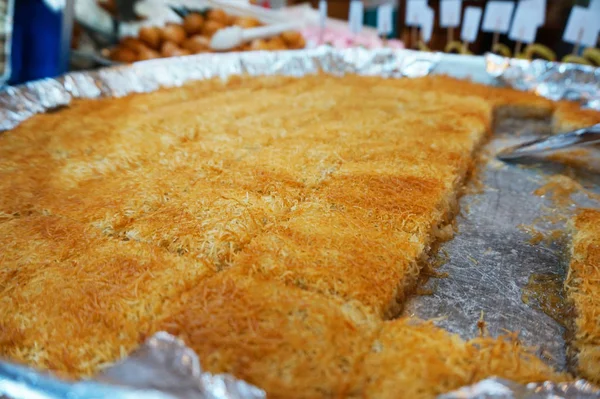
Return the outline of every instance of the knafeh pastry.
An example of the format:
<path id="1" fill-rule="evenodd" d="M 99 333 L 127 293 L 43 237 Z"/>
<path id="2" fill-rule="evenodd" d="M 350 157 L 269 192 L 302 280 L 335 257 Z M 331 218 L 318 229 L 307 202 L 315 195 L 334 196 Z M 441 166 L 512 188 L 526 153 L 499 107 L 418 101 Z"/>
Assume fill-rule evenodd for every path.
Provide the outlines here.
<path id="1" fill-rule="evenodd" d="M 199 353 L 203 368 L 216 373 L 227 372 L 265 389 L 271 397 L 325 398 L 334 397 L 428 397 L 495 374 L 519 381 L 566 380 L 513 340 L 480 338 L 465 342 L 428 322 L 397 318 L 438 244 L 454 235 L 452 225 L 466 178 L 474 166 L 475 155 L 488 136 L 499 109 L 514 115 L 551 116 L 558 105 L 533 94 L 479 85 L 442 76 L 392 80 L 386 78 L 318 75 L 302 77 L 241 77 L 193 82 L 177 88 L 118 98 L 74 101 L 67 109 L 32 117 L 0 138 L 0 356 L 73 378 L 91 375 L 124 357 L 153 332 L 165 329 L 177 335 Z M 585 253 L 577 250 L 570 279 L 575 303 L 586 288 L 576 277 L 585 263 Z M 597 344 L 599 333 L 588 321 L 576 342 Z M 575 249 L 595 237 L 590 225 L 581 231 Z M 579 111 L 561 106 L 564 121 Z M 580 348 L 583 370 L 588 367 L 586 351 Z"/>
<path id="2" fill-rule="evenodd" d="M 577 370 L 584 377 L 595 383 L 600 385 L 600 210 L 584 209 L 573 219 L 572 226 L 574 233 L 571 251 L 571 260 L 565 285 L 568 296 L 575 308 L 576 316 L 572 326 L 574 338 L 571 343 L 577 363 Z"/>

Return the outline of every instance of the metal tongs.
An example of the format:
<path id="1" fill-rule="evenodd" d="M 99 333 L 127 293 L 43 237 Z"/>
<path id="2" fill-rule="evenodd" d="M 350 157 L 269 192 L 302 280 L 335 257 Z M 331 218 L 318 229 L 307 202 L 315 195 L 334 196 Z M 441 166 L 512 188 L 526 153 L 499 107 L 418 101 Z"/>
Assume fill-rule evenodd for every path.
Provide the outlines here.
<path id="1" fill-rule="evenodd" d="M 521 158 L 578 146 L 591 145 L 589 144 L 600 143 L 600 123 L 592 126 L 565 133 L 531 141 L 515 146 L 504 149 L 497 154 L 497 158 L 504 161 L 511 161 Z"/>

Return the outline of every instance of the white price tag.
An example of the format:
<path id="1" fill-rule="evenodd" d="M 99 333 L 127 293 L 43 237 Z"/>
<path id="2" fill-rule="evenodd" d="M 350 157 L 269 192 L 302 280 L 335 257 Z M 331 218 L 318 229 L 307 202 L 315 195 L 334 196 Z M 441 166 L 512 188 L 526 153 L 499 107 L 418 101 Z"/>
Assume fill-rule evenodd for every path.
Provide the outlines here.
<path id="1" fill-rule="evenodd" d="M 325 29 L 327 18 L 327 1 L 325 0 L 320 0 L 319 3 L 319 24 L 321 29 Z"/>
<path id="2" fill-rule="evenodd" d="M 432 8 L 428 7 L 422 12 L 421 31 L 422 39 L 425 43 L 429 43 L 431 39 L 434 23 L 434 12 Z"/>
<path id="3" fill-rule="evenodd" d="M 482 30 L 486 32 L 492 32 L 507 33 L 509 29 L 515 3 L 506 1 L 489 1 L 486 6 L 482 26 Z"/>
<path id="4" fill-rule="evenodd" d="M 452 27 L 456 27 L 460 25 L 462 5 L 462 0 L 442 0 L 440 4 L 440 25 L 447 28 Z"/>
<path id="5" fill-rule="evenodd" d="M 537 16 L 538 18 L 536 22 L 537 26 L 540 27 L 544 25 L 545 24 L 546 16 L 546 5 L 547 1 L 545 0 L 532 0 L 535 4 L 535 6 L 534 6 L 537 11 Z"/>
<path id="6" fill-rule="evenodd" d="M 379 35 L 388 35 L 392 33 L 393 29 L 393 9 L 392 4 L 383 4 L 377 8 L 377 30 Z"/>
<path id="7" fill-rule="evenodd" d="M 529 23 L 537 26 L 538 27 L 545 25 L 546 9 L 546 0 L 520 0 L 517 6 L 517 9 L 515 13 L 515 19 L 519 12 L 525 12 L 528 16 L 530 18 Z"/>
<path id="8" fill-rule="evenodd" d="M 361 0 L 351 0 L 349 12 L 349 26 L 352 33 L 356 35 L 360 33 L 362 29 L 363 23 L 363 4 Z"/>
<path id="9" fill-rule="evenodd" d="M 518 42 L 527 43 L 533 43 L 536 37 L 538 26 L 532 21 L 535 21 L 538 15 L 537 11 L 531 7 L 520 3 L 517 8 L 511 26 L 509 34 L 510 39 Z"/>
<path id="10" fill-rule="evenodd" d="M 421 14 L 422 14 L 425 9 L 427 9 L 427 0 L 406 0 L 406 15 L 405 22 L 407 26 L 419 26 L 422 18 Z"/>
<path id="11" fill-rule="evenodd" d="M 461 40 L 468 43 L 471 43 L 475 41 L 477 37 L 482 14 L 481 8 L 475 7 L 467 7 L 465 10 L 461 31 Z"/>
<path id="12" fill-rule="evenodd" d="M 563 36 L 563 41 L 574 44 L 578 44 L 584 47 L 595 47 L 596 45 L 600 28 L 600 19 L 598 15 L 598 10 L 594 8 L 590 8 L 590 9 L 577 6 L 574 6 L 571 10 Z"/>

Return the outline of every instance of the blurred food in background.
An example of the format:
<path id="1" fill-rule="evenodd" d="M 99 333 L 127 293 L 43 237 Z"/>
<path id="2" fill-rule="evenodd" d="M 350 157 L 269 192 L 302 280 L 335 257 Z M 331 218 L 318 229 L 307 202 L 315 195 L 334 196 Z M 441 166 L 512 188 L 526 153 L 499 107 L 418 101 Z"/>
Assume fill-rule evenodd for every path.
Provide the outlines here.
<path id="1" fill-rule="evenodd" d="M 383 48 L 383 47 L 399 49 L 403 49 L 404 45 L 400 40 L 394 39 L 386 39 L 379 37 L 376 33 L 366 32 L 361 35 L 353 35 L 346 27 L 326 27 L 322 32 L 319 27 L 309 26 L 302 30 L 303 38 L 314 47 L 321 44 L 330 46 L 336 48 L 341 48 L 360 47 L 370 49 Z"/>
<path id="2" fill-rule="evenodd" d="M 479 55 L 490 51 L 509 57 L 579 63 L 600 66 L 600 50 L 597 43 L 580 42 L 563 38 L 569 19 L 574 10 L 587 10 L 593 22 L 600 21 L 600 0 L 571 0 L 564 2 L 550 2 L 543 0 L 505 1 L 515 6 L 511 23 L 496 31 L 485 28 L 486 14 L 499 1 L 463 0 L 429 0 L 400 2 L 395 0 L 361 0 L 364 7 L 359 29 L 349 29 L 349 1 L 326 1 L 324 13 L 319 11 L 320 0 L 255 1 L 241 0 L 77 0 L 75 4 L 75 21 L 72 41 L 71 69 L 85 69 L 116 63 L 128 63 L 159 58 L 211 52 L 210 41 L 214 34 L 225 28 L 235 26 L 245 29 L 293 23 L 295 31 L 248 42 L 227 51 L 303 49 L 326 45 L 338 48 L 359 47 L 370 49 L 379 48 L 409 48 L 424 51 L 440 51 Z M 466 40 L 462 33 L 467 25 L 464 21 L 467 9 L 477 9 L 481 13 L 472 38 Z M 391 8 L 389 32 L 380 30 L 380 12 L 383 7 Z M 530 13 L 534 10 L 540 15 L 517 18 L 520 8 Z M 516 35 L 522 21 L 532 34 Z M 525 7 L 534 3 L 545 7 Z M 16 28 L 15 41 L 20 37 Z M 449 18 L 449 11 L 456 18 Z M 409 4 L 414 11 L 408 12 Z"/>
<path id="3" fill-rule="evenodd" d="M 236 26 L 246 29 L 256 28 L 265 25 L 255 17 L 230 15 L 221 9 L 210 9 L 202 12 L 189 12 L 183 19 L 181 23 L 167 23 L 164 27 L 152 26 L 145 26 L 140 29 L 137 37 L 126 37 L 120 40 L 119 44 L 107 52 L 111 60 L 124 63 L 160 58 L 211 52 L 210 39 L 216 32 L 227 27 Z M 257 39 L 234 48 L 230 51 L 303 49 L 306 44 L 301 32 L 288 31 L 267 39 Z"/>

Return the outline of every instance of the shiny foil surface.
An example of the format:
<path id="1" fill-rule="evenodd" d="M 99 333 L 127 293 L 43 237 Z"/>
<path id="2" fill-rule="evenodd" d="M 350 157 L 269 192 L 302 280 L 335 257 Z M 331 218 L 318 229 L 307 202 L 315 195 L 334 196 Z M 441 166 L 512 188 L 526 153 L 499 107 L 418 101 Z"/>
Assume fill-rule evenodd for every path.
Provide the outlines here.
<path id="1" fill-rule="evenodd" d="M 495 378 L 490 378 L 468 387 L 464 387 L 456 391 L 439 396 L 438 399 L 559 399 L 566 398 L 589 399 L 594 399 L 599 397 L 600 391 L 584 380 L 579 380 L 572 383 L 533 383 L 524 385 L 501 379 Z"/>
<path id="2" fill-rule="evenodd" d="M 496 160 L 493 155 L 504 147 L 548 133 L 548 121 L 505 120 L 496 127 L 494 136 L 484 148 L 479 173 L 461 200 L 461 214 L 457 219 L 457 235 L 440 247 L 446 261 L 437 269 L 448 276 L 443 278 L 431 278 L 425 287 L 431 289 L 430 295 L 416 295 L 408 301 L 403 315 L 438 320 L 436 324 L 466 339 L 472 338 L 480 333 L 477 321 L 484 320 L 486 334 L 497 336 L 507 330 L 520 332 L 519 339 L 526 345 L 539 347 L 540 354 L 558 369 L 567 369 L 563 326 L 531 303 L 524 303 L 522 295 L 532 274 L 551 274 L 565 276 L 569 237 L 533 245 L 524 225 L 534 225 L 541 233 L 565 228 L 566 219 L 547 221 L 558 213 L 568 217 L 579 206 L 600 206 L 598 202 L 581 193 L 573 194 L 573 203 L 565 208 L 556 206 L 547 196 L 534 195 L 534 191 L 545 183 L 548 177 L 566 171 L 564 166 L 543 162 L 525 167 L 506 164 Z M 339 50 L 324 47 L 297 51 L 211 54 L 156 60 L 86 72 L 79 72 L 9 88 L 0 93 L 0 130 L 9 130 L 36 114 L 60 108 L 79 98 L 119 97 L 132 93 L 149 92 L 165 87 L 175 87 L 194 80 L 243 74 L 301 76 L 323 72 L 339 75 L 350 73 L 398 78 L 424 76 L 431 73 L 444 73 L 461 77 L 468 76 L 484 84 L 506 84 L 521 90 L 531 90 L 554 99 L 564 98 L 577 99 L 588 106 L 594 106 L 600 85 L 600 71 L 584 67 L 512 60 L 497 56 L 473 57 L 388 49 L 375 50 L 355 49 Z M 9 363 L 0 362 L 0 393 L 15 398 L 127 398 L 132 397 L 165 398 L 264 398 L 264 392 L 231 376 L 202 373 L 200 359 L 179 341 L 165 333 L 159 333 L 121 363 L 115 365 L 89 381 L 67 382 Z M 453 398 L 600 398 L 600 393 L 584 381 L 560 384 L 518 384 L 508 381 L 489 379 L 441 397 Z M 576 176 L 577 181 L 598 193 L 600 186 L 600 174 L 582 173 Z"/>
<path id="3" fill-rule="evenodd" d="M 322 72 L 337 74 L 351 73 L 397 77 L 406 76 L 413 77 L 427 75 L 441 58 L 439 54 L 418 52 L 409 50 L 397 51 L 388 50 L 374 51 L 360 49 L 336 50 L 325 48 L 296 51 L 207 54 L 185 57 L 154 60 L 136 63 L 131 65 L 112 67 L 96 71 L 71 73 L 55 79 L 47 79 L 30 83 L 17 87 L 11 87 L 0 93 L 0 130 L 9 130 L 33 115 L 67 105 L 74 99 L 83 98 L 118 97 L 133 93 L 150 92 L 162 87 L 173 87 L 181 85 L 188 81 L 243 74 L 250 75 L 277 75 L 300 76 Z"/>
<path id="4" fill-rule="evenodd" d="M 584 65 L 559 63 L 542 60 L 535 60 L 531 61 L 504 57 L 488 53 L 485 57 L 486 63 L 486 69 L 490 75 L 496 77 L 505 84 L 519 90 L 528 91 L 533 91 L 542 96 L 554 100 L 568 99 L 566 100 L 580 101 L 584 107 L 600 110 L 600 68 Z"/>
<path id="5" fill-rule="evenodd" d="M 202 372 L 199 361 L 195 353 L 176 338 L 164 332 L 158 332 L 123 361 L 105 370 L 93 379 L 70 383 L 56 379 L 46 374 L 38 373 L 31 369 L 0 361 L 0 394 L 15 399 L 88 399 L 97 398 L 126 399 L 142 398 L 155 399 L 263 399 L 267 396 L 263 391 L 229 375 L 214 375 Z"/>

